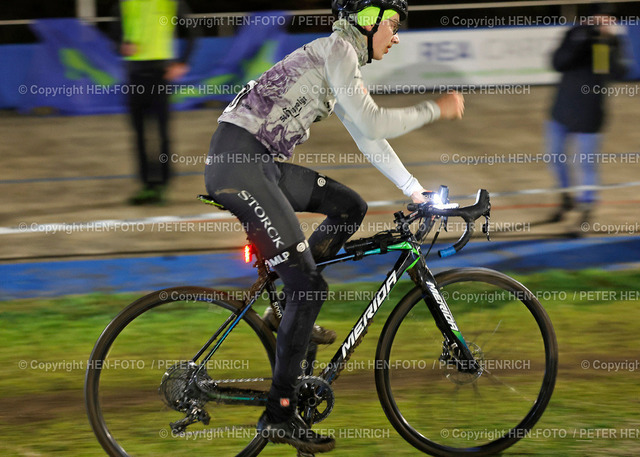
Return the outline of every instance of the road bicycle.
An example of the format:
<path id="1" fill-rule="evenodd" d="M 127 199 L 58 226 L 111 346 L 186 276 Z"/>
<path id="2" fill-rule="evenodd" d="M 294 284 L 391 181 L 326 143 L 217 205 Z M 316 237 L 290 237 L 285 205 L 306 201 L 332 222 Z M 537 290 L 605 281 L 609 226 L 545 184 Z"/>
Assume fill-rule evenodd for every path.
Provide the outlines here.
<path id="1" fill-rule="evenodd" d="M 439 251 L 441 258 L 454 254 L 466 245 L 475 229 L 475 221 L 484 216 L 483 230 L 489 238 L 490 199 L 487 190 L 479 190 L 475 204 L 465 207 L 448 202 L 448 190 L 444 186 L 425 203 L 408 205 L 407 210 L 394 213 L 395 228 L 347 243 L 340 254 L 317 264 L 325 266 L 362 260 L 373 255 L 391 255 L 397 259 L 332 358 L 317 374 L 316 349 L 312 344 L 297 384 L 298 410 L 310 427 L 328 418 L 337 400 L 332 386 L 342 372 L 349 371 L 349 361 L 394 288 L 406 272 L 415 286 L 394 305 L 381 332 L 372 368 L 380 404 L 391 425 L 410 444 L 421 452 L 437 456 L 488 455 L 500 452 L 528 435 L 550 402 L 557 374 L 558 348 L 552 322 L 534 294 L 516 280 L 487 268 L 456 268 L 433 275 L 425 260 L 449 217 L 460 217 L 464 222 L 463 235 L 450 247 Z M 256 456 L 266 449 L 267 440 L 255 431 L 256 422 L 265 406 L 275 359 L 275 336 L 255 310 L 261 300 L 268 303 L 277 317 L 282 315 L 277 277 L 257 251 L 247 248 L 245 254 L 254 256 L 259 279 L 239 297 L 237 292 L 198 287 L 175 287 L 154 292 L 130 304 L 113 319 L 98 338 L 88 363 L 85 385 L 86 405 L 91 426 L 104 450 L 111 456 L 172 455 Z M 422 242 L 439 222 L 430 248 L 423 254 Z M 210 196 L 198 196 L 202 201 L 219 206 Z M 279 446 L 279 456 L 292 448 Z"/>

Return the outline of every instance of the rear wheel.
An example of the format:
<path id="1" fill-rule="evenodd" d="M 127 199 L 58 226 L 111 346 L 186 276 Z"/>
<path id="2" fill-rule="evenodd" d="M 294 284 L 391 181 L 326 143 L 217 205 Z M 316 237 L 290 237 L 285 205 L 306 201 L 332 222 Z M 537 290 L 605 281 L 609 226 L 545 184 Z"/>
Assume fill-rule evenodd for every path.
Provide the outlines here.
<path id="1" fill-rule="evenodd" d="M 387 417 L 400 435 L 419 450 L 436 456 L 488 455 L 500 452 L 524 437 L 540 418 L 550 400 L 557 372 L 557 342 L 550 319 L 536 297 L 520 283 L 499 272 L 480 268 L 462 268 L 436 274 L 436 282 L 452 312 L 469 348 L 480 365 L 480 369 L 472 373 L 459 371 L 451 357 L 443 349 L 443 335 L 436 327 L 432 316 L 422 298 L 422 291 L 417 287 L 407 294 L 392 312 L 382 332 L 378 346 L 375 377 L 378 394 Z"/>
<path id="2" fill-rule="evenodd" d="M 88 363 L 85 386 L 85 397 L 90 423 L 101 445 L 112 456 L 147 456 L 164 455 L 179 456 L 208 455 L 252 457 L 258 454 L 266 444 L 266 440 L 256 435 L 256 423 L 265 406 L 265 398 L 270 386 L 272 369 L 275 359 L 275 337 L 265 327 L 259 316 L 250 308 L 196 378 L 192 376 L 197 368 L 192 359 L 218 328 L 244 305 L 239 302 L 225 299 L 224 293 L 205 288 L 181 287 L 154 292 L 138 300 L 122 311 L 107 327 L 97 341 Z M 255 398 L 254 404 L 247 404 L 238 393 L 252 391 Z M 196 422 L 183 428 L 178 425 L 187 415 Z"/>

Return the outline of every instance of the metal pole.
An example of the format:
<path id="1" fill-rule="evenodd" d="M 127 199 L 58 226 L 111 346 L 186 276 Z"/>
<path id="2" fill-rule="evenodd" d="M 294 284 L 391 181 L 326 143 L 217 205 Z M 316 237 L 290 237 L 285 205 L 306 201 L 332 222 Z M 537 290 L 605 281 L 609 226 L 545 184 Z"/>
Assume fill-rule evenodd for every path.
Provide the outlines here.
<path id="1" fill-rule="evenodd" d="M 76 0 L 76 17 L 89 21 L 95 19 L 97 15 L 96 0 Z"/>

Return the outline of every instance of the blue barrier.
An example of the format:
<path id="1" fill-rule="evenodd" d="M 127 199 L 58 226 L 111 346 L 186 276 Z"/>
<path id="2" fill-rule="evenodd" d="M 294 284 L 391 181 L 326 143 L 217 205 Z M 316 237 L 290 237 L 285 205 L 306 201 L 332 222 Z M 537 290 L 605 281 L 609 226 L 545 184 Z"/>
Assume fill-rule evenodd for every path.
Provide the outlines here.
<path id="1" fill-rule="evenodd" d="M 628 79 L 632 80 L 636 80 L 640 79 L 640 24 L 636 24 L 638 25 L 626 27 L 629 44 L 629 54 L 630 67 L 627 76 Z"/>
<path id="2" fill-rule="evenodd" d="M 35 20 L 31 27 L 40 40 L 39 44 L 23 46 L 22 55 L 12 46 L 0 47 L 0 59 L 3 63 L 4 89 L 0 94 L 0 108 L 17 108 L 24 113 L 40 107 L 51 108 L 61 114 L 100 114 L 126 111 L 126 95 L 145 88 L 128 86 L 124 62 L 116 51 L 116 46 L 96 28 L 74 18 Z M 204 38 L 199 40 L 189 63 L 192 70 L 183 78 L 167 88 L 175 109 L 190 109 L 212 99 L 230 101 L 247 81 L 258 77 L 291 50 L 283 30 L 282 21 L 267 21 L 255 20 L 256 25 L 242 27 L 233 38 Z M 268 16 L 277 16 L 282 13 L 271 11 Z"/>
<path id="3" fill-rule="evenodd" d="M 25 44 L 20 45 L 4 45 L 0 46 L 0 68 L 3 68 L 0 72 L 0 109 L 16 108 L 19 106 L 21 97 L 20 86 L 25 84 L 27 72 L 32 61 L 32 57 L 39 45 Z"/>
<path id="4" fill-rule="evenodd" d="M 125 112 L 125 96 L 115 90 L 105 94 L 86 94 L 90 86 L 94 85 L 104 92 L 104 81 L 116 80 L 114 84 L 127 85 L 123 79 L 122 62 L 113 52 L 114 46 L 109 40 L 91 27 L 73 19 L 52 19 L 38 21 L 44 42 L 31 45 L 0 45 L 0 60 L 3 70 L 0 74 L 0 108 L 16 108 L 23 111 L 39 106 L 50 106 L 62 113 L 73 114 L 89 114 L 105 112 Z M 277 28 L 242 30 L 235 37 L 200 38 L 190 61 L 191 71 L 180 84 L 201 88 L 222 85 L 238 88 L 248 80 L 256 77 L 273 63 L 300 46 L 326 34 L 310 34 L 290 35 Z M 628 80 L 640 79 L 640 25 L 626 26 L 631 64 Z M 227 93 L 207 96 L 200 94 L 195 97 L 176 96 L 172 101 L 177 109 L 190 109 L 209 99 L 230 100 L 234 94 Z M 33 92 L 32 88 L 48 87 L 57 88 L 62 87 L 71 93 L 74 86 L 86 93 L 45 97 Z M 54 37 L 58 44 L 54 45 L 46 38 L 49 28 L 54 32 L 48 35 Z M 64 36 L 59 31 L 81 35 L 83 40 L 74 39 L 74 35 Z M 87 36 L 91 36 L 91 43 L 85 43 L 85 53 L 80 48 Z M 251 65 L 247 64 L 255 56 L 258 60 Z M 62 49 L 62 64 L 57 60 Z M 95 76 L 111 76 L 105 79 Z M 112 70 L 117 65 L 120 70 Z"/>
<path id="5" fill-rule="evenodd" d="M 96 293 L 140 292 L 183 285 L 197 285 L 217 288 L 234 287 L 248 287 L 255 278 L 255 271 L 242 261 L 242 252 L 177 256 L 46 262 L 0 265 L 0 277 L 4 279 L 0 292 L 0 300 Z M 601 237 L 576 240 L 549 240 L 482 242 L 469 243 L 461 253 L 446 259 L 437 259 L 433 257 L 429 263 L 435 271 L 456 267 L 469 266 L 486 267 L 508 272 L 535 272 L 551 269 L 579 270 L 589 268 L 614 269 L 640 262 L 640 236 L 622 237 Z M 392 262 L 392 254 L 382 256 L 371 256 L 357 262 L 347 262 L 329 267 L 323 273 L 329 283 L 383 280 Z"/>

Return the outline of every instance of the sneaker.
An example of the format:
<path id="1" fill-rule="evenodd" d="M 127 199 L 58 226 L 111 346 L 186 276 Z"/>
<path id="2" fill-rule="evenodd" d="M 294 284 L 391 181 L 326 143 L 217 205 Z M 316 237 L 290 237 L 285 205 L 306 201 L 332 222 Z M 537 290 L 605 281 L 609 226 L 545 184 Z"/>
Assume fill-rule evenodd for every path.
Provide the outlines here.
<path id="1" fill-rule="evenodd" d="M 140 205 L 155 204 L 165 204 L 165 190 L 164 186 L 151 186 L 147 185 L 129 199 L 129 203 L 136 206 Z"/>
<path id="2" fill-rule="evenodd" d="M 311 430 L 298 413 L 296 412 L 288 419 L 279 423 L 270 423 L 267 419 L 266 410 L 260 418 L 257 425 L 257 432 L 271 442 L 276 443 L 286 443 L 296 448 L 299 452 L 311 454 L 330 451 L 334 449 L 335 445 L 335 440 L 333 437 L 321 435 Z"/>
<path id="3" fill-rule="evenodd" d="M 331 345 L 336 339 L 337 335 L 335 331 L 327 329 L 318 325 L 314 324 L 311 336 L 311 342 L 324 345 Z M 275 315 L 272 308 L 269 306 L 266 310 L 262 318 L 263 320 L 272 331 L 277 333 L 277 330 L 279 326 L 279 321 Z"/>

